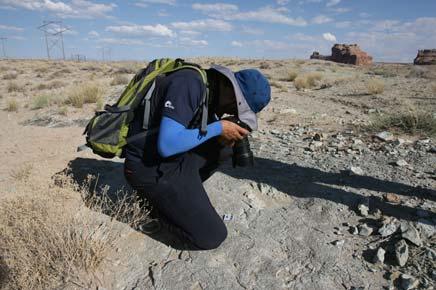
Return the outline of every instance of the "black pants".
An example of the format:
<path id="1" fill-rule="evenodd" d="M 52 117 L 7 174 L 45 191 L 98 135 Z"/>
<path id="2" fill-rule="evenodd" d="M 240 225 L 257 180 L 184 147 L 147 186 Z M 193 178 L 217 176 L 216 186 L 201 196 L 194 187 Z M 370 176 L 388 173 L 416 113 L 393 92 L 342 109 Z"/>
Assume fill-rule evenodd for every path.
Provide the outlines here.
<path id="1" fill-rule="evenodd" d="M 174 158 L 167 158 L 154 167 L 149 167 L 140 162 L 125 160 L 125 177 L 132 187 L 141 195 L 152 203 L 166 219 L 181 229 L 186 237 L 196 246 L 202 249 L 215 249 L 227 238 L 227 230 L 221 218 L 212 205 L 202 184 L 206 179 L 210 177 L 220 164 L 224 151 L 229 156 L 228 151 L 219 146 L 214 138 L 192 150 Z"/>

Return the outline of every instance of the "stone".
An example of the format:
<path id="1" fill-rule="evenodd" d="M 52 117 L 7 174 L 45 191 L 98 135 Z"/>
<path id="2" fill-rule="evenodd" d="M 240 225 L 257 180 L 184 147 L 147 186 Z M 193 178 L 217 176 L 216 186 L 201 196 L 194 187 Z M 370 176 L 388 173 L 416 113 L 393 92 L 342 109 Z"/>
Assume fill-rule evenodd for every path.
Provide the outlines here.
<path id="1" fill-rule="evenodd" d="M 402 274 L 401 277 L 401 285 L 402 289 L 407 290 L 409 290 L 417 288 L 419 284 L 419 280 L 412 276 L 407 274 Z"/>
<path id="2" fill-rule="evenodd" d="M 420 230 L 421 234 L 427 238 L 429 239 L 436 235 L 436 226 L 430 220 L 421 218 L 419 220 L 418 218 L 417 226 Z"/>
<path id="3" fill-rule="evenodd" d="M 379 227 L 378 232 L 382 237 L 386 237 L 391 235 L 397 231 L 398 227 L 394 222 L 392 222 L 390 223 L 384 224 L 380 229 Z"/>
<path id="4" fill-rule="evenodd" d="M 349 44 L 351 45 L 343 44 L 335 44 L 332 48 L 332 54 L 330 60 L 335 62 L 348 64 L 359 65 L 368 65 L 372 63 L 372 57 L 365 52 L 361 50 L 357 44 Z"/>
<path id="5" fill-rule="evenodd" d="M 355 226 L 350 226 L 349 231 L 351 234 L 355 235 L 359 234 L 359 231 L 357 227 Z"/>
<path id="6" fill-rule="evenodd" d="M 415 227 L 410 223 L 404 222 L 403 222 L 402 221 L 401 226 L 402 237 L 417 246 L 422 246 L 422 241 L 420 237 L 419 233 Z"/>
<path id="7" fill-rule="evenodd" d="M 387 131 L 383 131 L 383 132 L 378 133 L 373 137 L 375 137 L 380 140 L 386 142 L 395 140 L 394 139 L 394 135 L 391 133 Z"/>
<path id="8" fill-rule="evenodd" d="M 402 239 L 403 240 L 401 240 L 395 244 L 395 257 L 397 262 L 401 267 L 405 265 L 408 259 L 409 255 L 408 245 L 406 241 Z"/>
<path id="9" fill-rule="evenodd" d="M 334 245 L 338 247 L 342 247 L 345 243 L 345 240 L 337 240 L 333 242 L 333 246 Z"/>
<path id="10" fill-rule="evenodd" d="M 358 226 L 359 230 L 359 235 L 366 236 L 370 236 L 373 231 L 373 229 L 367 225 L 366 224 L 362 224 Z"/>
<path id="11" fill-rule="evenodd" d="M 364 175 L 364 171 L 359 167 L 355 166 L 351 166 L 349 170 L 350 175 Z"/>
<path id="12" fill-rule="evenodd" d="M 425 253 L 427 257 L 431 260 L 436 261 L 436 251 L 430 248 L 426 248 L 426 249 Z"/>
<path id="13" fill-rule="evenodd" d="M 408 165 L 408 163 L 403 159 L 398 159 L 395 163 L 396 166 L 403 167 Z"/>
<path id="14" fill-rule="evenodd" d="M 422 50 L 419 50 L 417 56 L 414 60 L 414 64 L 417 65 L 436 65 L 436 49 L 426 49 Z"/>
<path id="15" fill-rule="evenodd" d="M 376 255 L 374 257 L 374 263 L 378 263 L 382 264 L 384 263 L 385 255 L 386 251 L 382 248 L 380 247 L 377 251 Z"/>
<path id="16" fill-rule="evenodd" d="M 359 207 L 357 207 L 360 214 L 360 215 L 365 217 L 368 216 L 369 212 L 369 208 L 367 204 L 362 203 L 357 206 Z"/>
<path id="17" fill-rule="evenodd" d="M 387 193 L 383 196 L 385 200 L 386 201 L 392 203 L 393 203 L 397 204 L 401 202 L 401 200 L 399 196 L 393 193 Z"/>

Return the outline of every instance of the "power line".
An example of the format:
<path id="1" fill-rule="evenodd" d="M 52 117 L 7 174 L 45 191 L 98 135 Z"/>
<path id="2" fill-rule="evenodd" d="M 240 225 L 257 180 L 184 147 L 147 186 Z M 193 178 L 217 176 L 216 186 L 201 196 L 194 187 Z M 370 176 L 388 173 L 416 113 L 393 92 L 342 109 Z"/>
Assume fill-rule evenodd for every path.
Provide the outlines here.
<path id="1" fill-rule="evenodd" d="M 3 57 L 6 58 L 7 58 L 6 51 L 6 47 L 5 49 L 7 38 L 8 37 L 0 37 L 1 43 L 2 43 L 2 47 Z"/>
<path id="2" fill-rule="evenodd" d="M 62 21 L 43 21 L 43 25 L 39 26 L 38 29 L 44 32 L 45 41 L 47 54 L 47 58 L 51 60 L 51 52 L 57 48 L 61 51 L 62 55 L 62 59 L 65 60 L 65 53 L 64 44 L 63 33 L 69 30 L 69 28 L 64 27 Z"/>

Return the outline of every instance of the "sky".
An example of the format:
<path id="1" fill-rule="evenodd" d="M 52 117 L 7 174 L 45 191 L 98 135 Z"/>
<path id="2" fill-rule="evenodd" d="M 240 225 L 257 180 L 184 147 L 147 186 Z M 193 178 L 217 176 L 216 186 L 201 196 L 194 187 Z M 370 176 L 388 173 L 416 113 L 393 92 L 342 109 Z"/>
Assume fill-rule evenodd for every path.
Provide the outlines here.
<path id="1" fill-rule="evenodd" d="M 44 28 L 53 34 L 67 28 L 63 35 L 65 55 L 68 59 L 74 55 L 85 55 L 88 59 L 135 60 L 149 60 L 161 57 L 181 57 L 212 56 L 279 59 L 286 58 L 307 59 L 314 50 L 324 54 L 329 54 L 334 43 L 356 43 L 377 61 L 392 62 L 412 62 L 419 49 L 436 48 L 436 0 L 274 0 L 262 1 L 258 0 L 234 1 L 128 0 L 99 1 L 95 0 L 0 0 L 0 32 L 7 57 L 16 58 L 47 58 L 44 32 L 38 29 L 45 21 L 61 21 L 63 24 L 51 24 Z M 51 50 L 51 58 L 58 58 L 62 55 L 60 45 L 54 45 Z M 59 38 L 49 38 L 49 45 Z"/>

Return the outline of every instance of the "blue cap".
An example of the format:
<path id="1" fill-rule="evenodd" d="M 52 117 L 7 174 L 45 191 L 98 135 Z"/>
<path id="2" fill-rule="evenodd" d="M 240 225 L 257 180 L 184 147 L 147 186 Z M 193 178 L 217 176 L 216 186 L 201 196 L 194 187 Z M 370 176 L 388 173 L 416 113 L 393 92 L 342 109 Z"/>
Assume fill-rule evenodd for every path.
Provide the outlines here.
<path id="1" fill-rule="evenodd" d="M 270 101 L 271 97 L 271 89 L 268 81 L 262 73 L 255 69 L 246 69 L 234 73 L 235 76 L 241 90 L 249 106 L 253 112 L 257 113 L 261 111 Z"/>

